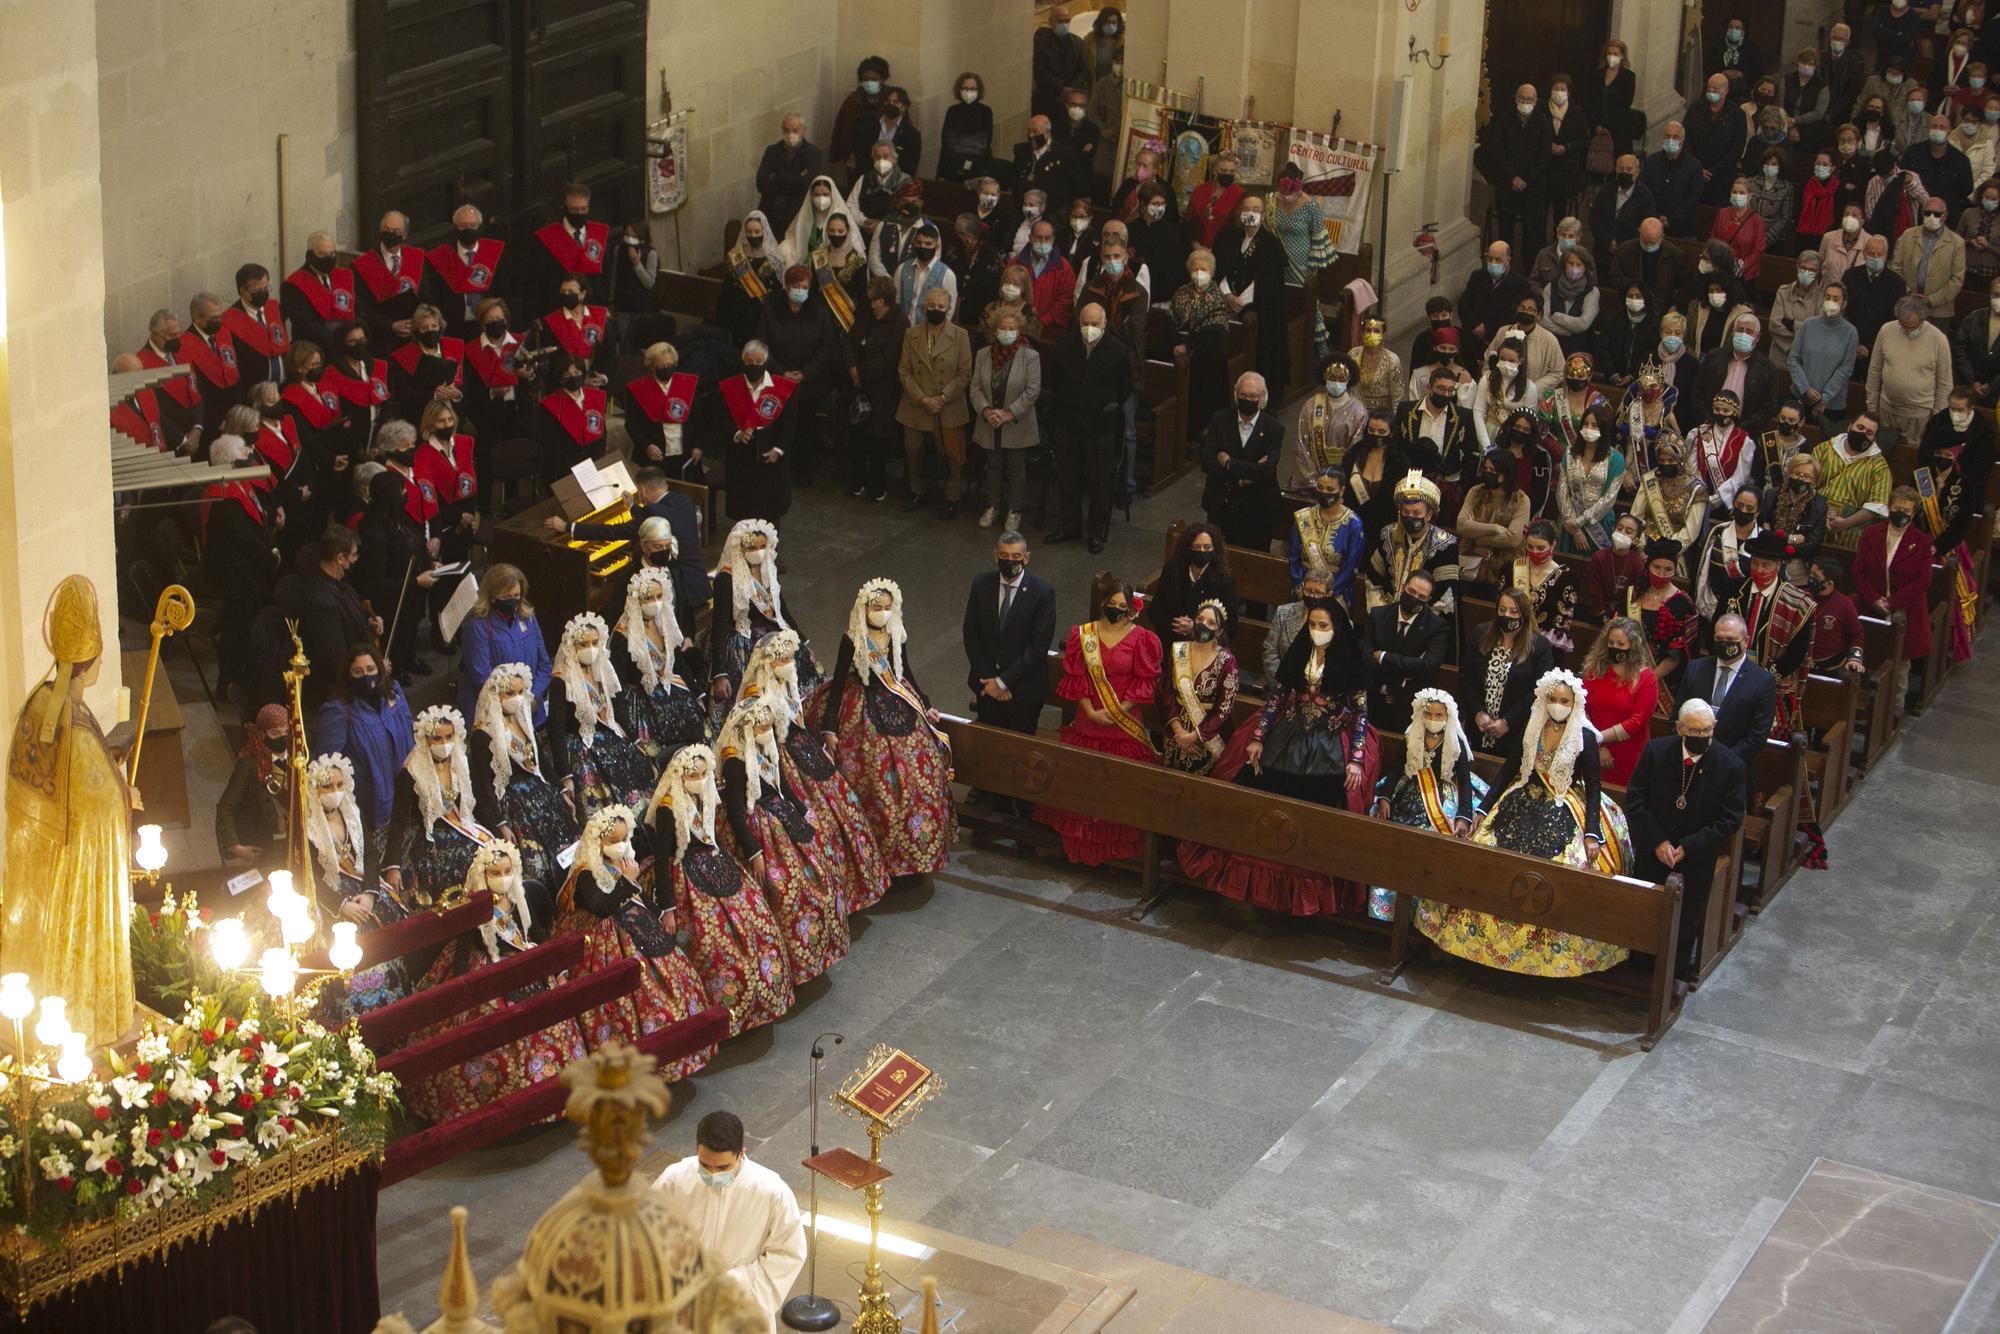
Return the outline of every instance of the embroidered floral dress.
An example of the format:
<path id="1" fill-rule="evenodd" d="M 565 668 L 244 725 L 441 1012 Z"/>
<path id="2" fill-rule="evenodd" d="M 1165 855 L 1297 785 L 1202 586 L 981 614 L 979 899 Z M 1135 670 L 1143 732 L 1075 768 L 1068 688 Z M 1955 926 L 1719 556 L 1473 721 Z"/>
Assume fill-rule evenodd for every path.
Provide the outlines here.
<path id="1" fill-rule="evenodd" d="M 746 868 L 707 831 L 691 830 L 685 851 L 680 853 L 675 814 L 663 804 L 655 815 L 655 902 L 661 911 L 676 910 L 687 939 L 686 954 L 701 979 L 708 1003 L 729 1010 L 729 1037 L 776 1020 L 792 1007 L 794 996 L 784 939 L 773 913 Z"/>
<path id="2" fill-rule="evenodd" d="M 831 840 L 815 827 L 802 800 L 783 782 L 781 761 L 776 754 L 747 756 L 725 751 L 721 758 L 721 797 L 728 816 L 726 832 L 730 852 L 754 873 L 756 856 L 763 854 L 763 892 L 782 933 L 792 986 L 797 987 L 819 976 L 846 955 L 849 947 L 846 889 L 827 849 Z M 758 794 L 750 799 L 748 765 L 757 764 Z"/>
<path id="3" fill-rule="evenodd" d="M 642 1037 L 686 1019 L 709 1005 L 701 979 L 651 905 L 647 887 L 617 872 L 609 888 L 600 887 L 593 873 L 579 866 L 573 869 L 558 898 L 555 936 L 582 935 L 585 948 L 583 962 L 571 972 L 571 981 L 612 967 L 628 958 L 640 962 L 640 985 L 636 990 L 584 1013 L 579 1019 L 593 1049 L 613 1040 L 635 1045 Z M 712 1045 L 680 1059 L 661 1073 L 670 1079 L 684 1078 L 703 1068 L 716 1050 Z"/>
<path id="4" fill-rule="evenodd" d="M 781 745 L 781 768 L 788 786 L 802 795 L 814 827 L 828 835 L 826 852 L 837 864 L 836 873 L 844 887 L 849 914 L 874 906 L 886 892 L 890 878 L 876 843 L 867 811 L 854 787 L 847 782 L 820 737 L 808 727 L 798 723 L 786 729 Z"/>
<path id="5" fill-rule="evenodd" d="M 1201 745 L 1192 751 L 1174 743 L 1170 729 L 1164 739 L 1162 759 L 1169 767 L 1196 774 L 1208 773 L 1223 750 L 1224 736 L 1231 722 L 1237 690 L 1238 666 L 1234 655 L 1227 648 L 1218 648 L 1208 664 L 1198 671 L 1193 669 L 1190 643 L 1181 640 L 1172 647 L 1167 668 L 1168 715 L 1200 738 Z"/>
<path id="6" fill-rule="evenodd" d="M 884 872 L 891 878 L 933 873 L 944 868 L 956 833 L 949 749 L 921 711 L 928 706 L 905 660 L 903 675 L 897 678 L 889 652 L 871 643 L 867 647 L 870 679 L 862 686 L 855 671 L 856 645 L 844 635 L 834 672 L 816 696 L 809 697 L 806 714 L 818 720 L 819 731 L 837 734 L 833 756 L 847 785 L 860 797 Z"/>

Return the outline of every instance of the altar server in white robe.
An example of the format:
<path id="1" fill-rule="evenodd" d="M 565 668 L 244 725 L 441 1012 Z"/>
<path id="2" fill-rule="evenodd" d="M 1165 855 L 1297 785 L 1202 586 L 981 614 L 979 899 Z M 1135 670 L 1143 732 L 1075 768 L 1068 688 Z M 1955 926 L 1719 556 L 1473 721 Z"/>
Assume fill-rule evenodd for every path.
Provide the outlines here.
<path id="1" fill-rule="evenodd" d="M 794 1193 L 775 1172 L 746 1158 L 742 1121 L 732 1112 L 719 1110 L 706 1114 L 697 1125 L 697 1153 L 666 1168 L 655 1185 L 672 1193 L 682 1220 L 696 1231 L 709 1258 L 722 1269 L 737 1274 L 770 1319 L 775 1334 L 777 1313 L 808 1256 L 802 1217 Z"/>

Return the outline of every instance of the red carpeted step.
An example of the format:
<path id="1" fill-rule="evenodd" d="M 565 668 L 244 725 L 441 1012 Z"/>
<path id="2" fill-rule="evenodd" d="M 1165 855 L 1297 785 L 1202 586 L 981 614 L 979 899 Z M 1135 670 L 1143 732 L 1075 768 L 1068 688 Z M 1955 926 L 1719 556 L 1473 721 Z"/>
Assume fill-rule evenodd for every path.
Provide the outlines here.
<path id="1" fill-rule="evenodd" d="M 492 1143 L 524 1127 L 550 1119 L 560 1111 L 569 1094 L 558 1078 L 553 1077 L 473 1111 L 398 1141 L 386 1151 L 380 1185 L 386 1187 Z M 728 1014 L 722 1007 L 713 1007 L 642 1038 L 637 1047 L 666 1065 L 723 1040 L 727 1036 Z"/>
<path id="2" fill-rule="evenodd" d="M 639 988 L 640 965 L 637 959 L 623 959 L 611 967 L 515 1003 L 504 1003 L 496 1010 L 476 1018 L 463 1018 L 438 1034 L 380 1057 L 379 1066 L 408 1085 L 620 998 Z M 527 958 L 554 947 L 550 944 L 528 952 Z M 494 971 L 490 967 L 468 976 Z"/>
<path id="3" fill-rule="evenodd" d="M 405 1042 L 412 1033 L 446 1021 L 477 1006 L 581 964 L 585 945 L 581 935 L 570 935 L 476 969 L 361 1016 L 359 1023 L 362 1040 L 379 1055 Z"/>

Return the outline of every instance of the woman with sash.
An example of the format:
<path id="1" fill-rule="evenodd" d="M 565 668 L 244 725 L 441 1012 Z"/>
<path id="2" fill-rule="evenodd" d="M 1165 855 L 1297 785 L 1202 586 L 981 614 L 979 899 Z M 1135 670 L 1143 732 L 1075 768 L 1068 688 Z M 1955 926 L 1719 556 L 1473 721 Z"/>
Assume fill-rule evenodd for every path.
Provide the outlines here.
<path id="1" fill-rule="evenodd" d="M 1300 407 L 1296 427 L 1296 462 L 1279 476 L 1314 475 L 1322 468 L 1347 465 L 1348 452 L 1363 438 L 1369 412 L 1351 386 L 1355 373 L 1352 361 L 1337 352 L 1323 358 L 1320 368 L 1321 387 L 1309 395 Z"/>
<path id="2" fill-rule="evenodd" d="M 1349 356 L 1355 367 L 1355 388 L 1365 408 L 1370 411 L 1394 412 L 1405 398 L 1405 370 L 1397 353 L 1384 345 L 1387 324 L 1379 317 L 1371 317 L 1364 321 L 1361 345 L 1350 350 Z"/>
<path id="3" fill-rule="evenodd" d="M 594 813 L 585 825 L 571 870 L 556 899 L 557 918 L 551 939 L 573 934 L 584 938 L 583 962 L 569 972 L 571 981 L 607 970 L 630 958 L 640 963 L 637 989 L 583 1013 L 577 1020 L 593 1050 L 612 1040 L 635 1045 L 645 1036 L 694 1016 L 708 1005 L 701 978 L 675 941 L 673 914 L 654 911 L 634 842 L 641 826 L 631 807 L 613 803 Z M 687 1078 L 705 1066 L 716 1050 L 712 1045 L 684 1057 L 662 1072 L 669 1079 Z"/>
<path id="4" fill-rule="evenodd" d="M 739 698 L 762 700 L 771 706 L 785 782 L 802 796 L 815 828 L 829 834 L 826 850 L 837 862 L 848 891 L 847 906 L 850 913 L 872 906 L 885 894 L 890 880 L 877 846 L 868 812 L 855 788 L 842 776 L 831 749 L 806 721 L 806 705 L 799 692 L 797 658 L 800 640 L 796 631 L 784 630 L 767 635 L 756 647 L 744 671 Z"/>
<path id="5" fill-rule="evenodd" d="M 712 571 L 712 623 L 709 647 L 712 698 L 725 705 L 732 697 L 751 652 L 762 638 L 774 631 L 795 627 L 798 623 L 783 598 L 777 564 L 778 533 L 774 525 L 762 519 L 742 519 L 732 527 L 724 542 L 717 565 Z M 797 649 L 802 689 L 809 691 L 819 682 L 819 668 L 802 635 Z"/>
<path id="6" fill-rule="evenodd" d="M 1972 412 L 1972 398 L 1962 387 L 1952 390 L 1947 412 L 1933 417 L 1919 445 L 1913 481 L 1918 492 L 1917 520 L 1933 540 L 1934 553 L 1952 567 L 1956 606 L 1951 622 L 1951 650 L 1955 661 L 1967 661 L 1972 655 L 1971 633 L 1977 610 L 1978 591 L 1973 585 L 1973 560 L 1966 538 L 1973 520 L 1985 507 L 1986 486 L 1995 462 L 1994 428 L 1986 418 Z"/>
<path id="7" fill-rule="evenodd" d="M 780 290 L 779 276 L 786 265 L 765 214 L 753 209 L 744 219 L 736 244 L 726 251 L 724 265 L 727 272 L 717 305 L 716 321 L 728 331 L 732 346 L 739 347 L 753 337 L 762 313 L 765 296 Z"/>
<path id="8" fill-rule="evenodd" d="M 333 328 L 337 346 L 328 352 L 320 383 L 321 391 L 331 390 L 342 403 L 341 419 L 334 428 L 328 446 L 337 459 L 344 455 L 351 464 L 360 462 L 373 438 L 377 414 L 390 401 L 387 361 L 370 358 L 367 330 L 360 322 L 350 321 Z"/>
<path id="9" fill-rule="evenodd" d="M 774 716 L 784 707 L 755 698 L 740 698 L 723 725 L 716 742 L 723 813 L 727 820 L 725 846 L 746 867 L 771 908 L 783 938 L 792 986 L 800 986 L 824 973 L 847 954 L 849 942 L 847 885 L 828 848 L 833 840 L 816 827 L 796 785 L 786 782 Z"/>
<path id="10" fill-rule="evenodd" d="M 1223 733 L 1231 725 L 1237 686 L 1237 659 L 1220 641 L 1228 610 L 1219 599 L 1207 599 L 1198 604 L 1189 637 L 1174 642 L 1168 656 L 1166 685 L 1169 702 L 1163 760 L 1170 767 L 1189 773 L 1207 773 L 1223 750 Z"/>
<path id="11" fill-rule="evenodd" d="M 1593 407 L 1609 407 L 1593 385 L 1594 360 L 1589 353 L 1578 351 L 1566 358 L 1562 381 L 1542 391 L 1536 406 L 1536 416 L 1544 441 L 1548 443 L 1560 461 L 1565 463 L 1578 451 L 1581 441 L 1580 430 L 1584 415 Z"/>
<path id="12" fill-rule="evenodd" d="M 1426 687 L 1413 695 L 1412 723 L 1404 738 L 1404 762 L 1400 774 L 1384 774 L 1377 785 L 1372 813 L 1376 818 L 1453 837 L 1465 837 L 1471 832 L 1477 797 L 1485 793 L 1485 784 L 1472 773 L 1470 745 L 1460 723 L 1457 702 L 1448 691 Z M 1377 921 L 1393 921 L 1397 896 L 1395 891 L 1379 886 L 1369 887 L 1368 914 Z"/>
<path id="13" fill-rule="evenodd" d="M 833 673 L 817 696 L 808 695 L 807 709 L 848 785 L 859 795 L 885 873 L 891 878 L 930 874 L 944 868 L 956 833 L 949 745 L 935 725 L 938 717 L 916 683 L 905 656 L 907 635 L 902 618 L 902 595 L 896 582 L 879 578 L 866 581 L 857 593 Z"/>
<path id="14" fill-rule="evenodd" d="M 630 714 L 621 706 L 621 691 L 609 643 L 609 632 L 601 617 L 586 611 L 568 621 L 554 660 L 552 687 L 559 684 L 564 698 L 548 710 L 547 737 L 551 776 L 559 782 L 566 805 L 581 822 L 609 804 L 641 808 L 657 782 L 657 771 L 631 738 Z M 642 853 L 651 855 L 649 838 L 641 837 Z"/>
<path id="15" fill-rule="evenodd" d="M 1618 448 L 1624 459 L 1623 485 L 1629 493 L 1654 463 L 1654 447 L 1663 430 L 1679 438 L 1675 414 L 1678 392 L 1655 361 L 1649 360 L 1627 388 L 1618 409 L 1615 436 Z"/>
<path id="16" fill-rule="evenodd" d="M 1630 841 L 1622 809 L 1601 792 L 1596 738 L 1586 724 L 1582 681 L 1569 671 L 1554 669 L 1541 676 L 1522 744 L 1509 755 L 1490 789 L 1495 793 L 1476 818 L 1472 842 L 1616 876 L 1632 863 Z M 1630 956 L 1625 948 L 1420 898 L 1415 907 L 1416 928 L 1451 955 L 1508 971 L 1544 977 L 1573 977 L 1613 968 Z"/>
<path id="17" fill-rule="evenodd" d="M 1670 538 L 1648 540 L 1643 548 L 1647 575 L 1645 586 L 1628 589 L 1622 615 L 1640 623 L 1653 660 L 1653 671 L 1659 686 L 1658 707 L 1663 716 L 1670 716 L 1676 704 L 1670 688 L 1680 669 L 1694 656 L 1701 623 L 1695 600 L 1675 582 L 1682 552 L 1681 544 Z M 1621 614 L 1616 608 L 1607 608 L 1607 616 Z"/>
<path id="18" fill-rule="evenodd" d="M 1308 604 L 1304 629 L 1284 655 L 1271 693 L 1253 725 L 1239 728 L 1212 769 L 1211 776 L 1275 795 L 1364 812 L 1375 786 L 1380 746 L 1366 715 L 1367 665 L 1359 635 L 1343 608 L 1328 600 Z M 1361 911 L 1367 899 L 1361 884 L 1254 856 L 1230 853 L 1185 840 L 1176 851 L 1184 872 L 1223 896 L 1270 911 L 1299 916 Z"/>
<path id="19" fill-rule="evenodd" d="M 543 480 L 548 483 L 568 473 L 583 458 L 597 459 L 603 455 L 606 445 L 607 397 L 601 388 L 588 386 L 589 368 L 584 358 L 566 355 L 558 360 L 556 372 L 558 388 L 542 397 L 535 417 L 534 438 L 540 447 Z"/>
<path id="20" fill-rule="evenodd" d="M 1313 480 L 1315 504 L 1294 510 L 1292 531 L 1287 540 L 1288 563 L 1294 589 L 1315 571 L 1328 577 L 1334 600 L 1346 606 L 1350 603 L 1353 581 L 1365 558 L 1367 538 L 1361 517 L 1345 505 L 1343 498 L 1347 473 L 1336 465 L 1322 468 Z"/>
<path id="21" fill-rule="evenodd" d="M 419 304 L 410 315 L 411 338 L 393 350 L 387 360 L 392 408 L 403 419 L 418 418 L 427 403 L 436 402 L 439 388 L 462 390 L 465 350 L 462 340 L 446 336 L 444 315 L 434 304 Z"/>
<path id="22" fill-rule="evenodd" d="M 1555 558 L 1556 526 L 1546 519 L 1536 519 L 1526 526 L 1521 554 L 1513 558 L 1508 575 L 1499 581 L 1501 586 L 1525 591 L 1536 630 L 1556 649 L 1567 653 L 1574 646 L 1569 629 L 1578 601 L 1578 581 L 1573 569 Z"/>
<path id="23" fill-rule="evenodd" d="M 476 853 L 496 838 L 475 816 L 475 802 L 462 716 L 451 706 L 435 705 L 422 711 L 413 722 L 415 743 L 397 776 L 383 862 L 383 876 L 408 904 L 433 908 L 447 891 L 462 884 Z"/>
<path id="24" fill-rule="evenodd" d="M 785 946 L 777 922 L 750 872 L 717 841 L 715 824 L 720 801 L 716 783 L 714 754 L 706 745 L 690 745 L 677 752 L 670 760 L 653 797 L 654 838 L 658 853 L 654 863 L 654 906 L 686 930 L 688 957 L 702 981 L 708 1003 L 728 1009 L 729 1037 L 776 1020 L 791 1008 L 794 998 Z"/>
<path id="25" fill-rule="evenodd" d="M 527 379 L 532 373 L 519 336 L 510 331 L 509 309 L 504 299 L 489 296 L 478 304 L 474 317 L 478 335 L 465 343 L 466 368 L 472 373 L 465 378 L 465 395 L 461 401 L 475 428 L 475 459 L 479 481 L 479 507 L 486 513 L 491 492 L 491 451 L 500 441 L 520 437 L 528 432 L 523 420 L 529 399 Z"/>
<path id="26" fill-rule="evenodd" d="M 532 721 L 534 703 L 531 670 L 523 663 L 507 663 L 495 667 L 480 690 L 469 747 L 473 803 L 481 823 L 497 830 L 520 849 L 526 878 L 545 886 L 561 882 L 557 856 L 578 837 L 576 811 L 553 780 L 556 776 L 542 749 Z"/>
<path id="27" fill-rule="evenodd" d="M 1616 509 L 1626 465 L 1624 455 L 1611 446 L 1615 430 L 1615 413 L 1601 400 L 1588 405 L 1576 420 L 1576 441 L 1560 459 L 1560 478 L 1556 490 L 1557 509 L 1562 522 L 1560 550 L 1564 553 L 1587 556 L 1610 546 L 1617 517 Z"/>
<path id="28" fill-rule="evenodd" d="M 495 1101 L 558 1075 L 566 1066 L 583 1058 L 586 1048 L 583 1028 L 576 1019 L 565 1019 L 407 1086 L 407 1106 L 435 1123 L 480 1110 Z M 492 894 L 492 915 L 475 939 L 469 932 L 448 942 L 419 985 L 420 991 L 534 947 L 534 936 L 547 934 L 551 918 L 531 919 L 518 850 L 501 840 L 483 847 L 467 868 L 463 881 L 441 900 L 449 907 L 482 890 Z M 494 1016 L 509 1003 L 498 997 L 412 1036 L 413 1043 Z M 536 886 L 540 901 L 550 903 L 547 892 Z M 546 984 L 537 982 L 526 990 L 539 993 Z"/>
<path id="29" fill-rule="evenodd" d="M 699 662 L 678 624 L 673 603 L 673 581 L 670 569 L 648 566 L 635 572 L 627 586 L 624 610 L 610 641 L 609 657 L 620 684 L 631 740 L 646 760 L 655 776 L 646 783 L 649 792 L 667 758 L 680 746 L 703 740 L 708 728 L 705 702 L 678 672 L 685 670 L 699 680 Z"/>
<path id="30" fill-rule="evenodd" d="M 777 250 L 779 263 L 783 267 L 798 265 L 817 266 L 813 258 L 815 252 L 830 246 L 829 233 L 836 218 L 844 222 L 849 236 L 858 225 L 848 202 L 841 194 L 832 177 L 823 174 L 814 177 Z"/>
<path id="31" fill-rule="evenodd" d="M 1706 523 L 1709 493 L 1705 484 L 1688 469 L 1686 447 L 1677 434 L 1663 430 L 1651 447 L 1656 464 L 1642 475 L 1630 512 L 1642 524 L 1642 533 L 1648 544 L 1660 539 L 1671 539 L 1679 543 L 1683 553 L 1697 548 Z M 1687 573 L 1683 565 L 1678 573 Z"/>
<path id="32" fill-rule="evenodd" d="M 1064 670 L 1057 697 L 1077 702 L 1076 715 L 1059 732 L 1064 743 L 1127 758 L 1155 763 L 1160 759 L 1138 711 L 1154 701 L 1162 670 L 1162 648 L 1156 634 L 1135 622 L 1138 606 L 1133 585 L 1106 570 L 1095 577 L 1091 589 L 1091 618 L 1072 629 L 1064 649 Z M 1144 843 L 1139 829 L 1038 804 L 1033 817 L 1058 830 L 1070 861 L 1093 866 L 1138 855 Z"/>
<path id="33" fill-rule="evenodd" d="M 319 756 L 307 767 L 306 833 L 317 873 L 316 887 L 323 912 L 368 930 L 402 921 L 408 911 L 398 894 L 378 875 L 379 854 L 372 850 L 364 832 L 355 794 L 353 764 L 345 755 L 333 753 Z M 404 960 L 399 958 L 361 968 L 348 978 L 334 1018 L 339 1022 L 410 995 L 411 981 Z"/>

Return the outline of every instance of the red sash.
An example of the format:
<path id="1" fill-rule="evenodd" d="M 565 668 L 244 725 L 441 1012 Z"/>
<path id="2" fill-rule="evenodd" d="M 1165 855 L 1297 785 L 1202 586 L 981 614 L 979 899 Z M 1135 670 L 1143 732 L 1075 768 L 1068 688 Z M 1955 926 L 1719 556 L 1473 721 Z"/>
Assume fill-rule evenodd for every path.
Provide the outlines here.
<path id="1" fill-rule="evenodd" d="M 142 390 L 131 398 L 112 406 L 110 416 L 112 426 L 136 442 L 160 450 L 166 449 L 156 395 L 150 390 Z"/>
<path id="2" fill-rule="evenodd" d="M 650 373 L 628 382 L 627 391 L 649 420 L 655 423 L 682 425 L 688 421 L 699 378 L 690 373 L 676 373 L 664 386 Z"/>
<path id="3" fill-rule="evenodd" d="M 265 424 L 254 443 L 255 450 L 270 464 L 276 475 L 272 482 L 288 474 L 297 456 L 297 444 L 281 430 Z"/>
<path id="4" fill-rule="evenodd" d="M 535 236 L 565 272 L 575 275 L 590 275 L 602 272 L 608 244 L 608 223 L 588 222 L 585 226 L 585 241 L 581 247 L 563 222 L 553 222 L 536 231 Z"/>
<path id="5" fill-rule="evenodd" d="M 431 441 L 424 441 L 418 448 L 414 465 L 414 472 L 420 483 L 428 487 L 440 504 L 455 504 L 472 498 L 476 491 L 476 472 L 474 462 L 472 437 L 457 433 L 452 440 L 452 454 L 449 458 Z"/>
<path id="6" fill-rule="evenodd" d="M 795 382 L 780 376 L 772 376 L 768 385 L 752 397 L 747 376 L 739 375 L 725 379 L 720 387 L 723 399 L 738 430 L 751 431 L 775 425 L 795 387 Z"/>
<path id="7" fill-rule="evenodd" d="M 368 408 L 384 403 L 389 399 L 384 360 L 378 358 L 370 361 L 365 379 L 356 379 L 332 363 L 326 364 L 321 381 L 323 390 L 329 388 L 338 396 L 359 407 Z"/>
<path id="8" fill-rule="evenodd" d="M 427 524 L 437 516 L 440 508 L 439 496 L 435 484 L 424 477 L 422 470 L 413 465 L 413 476 L 402 477 L 406 484 L 406 511 L 414 522 L 428 533 Z M 394 475 L 403 476 L 400 472 L 390 469 Z"/>
<path id="9" fill-rule="evenodd" d="M 603 306 L 585 306 L 584 321 L 580 326 L 560 309 L 543 316 L 543 324 L 559 347 L 568 354 L 588 360 L 594 357 L 602 344 L 608 312 Z"/>
<path id="10" fill-rule="evenodd" d="M 191 376 L 177 376 L 162 382 L 162 387 L 176 403 L 185 408 L 192 408 L 199 402 L 199 391 Z M 143 367 L 150 369 L 166 367 L 180 362 L 179 353 L 173 362 L 160 354 L 149 341 L 136 354 Z M 183 335 L 184 342 L 195 335 Z"/>
<path id="11" fill-rule="evenodd" d="M 606 396 L 601 389 L 585 388 L 581 406 L 565 391 L 559 389 L 541 399 L 541 406 L 553 416 L 581 450 L 587 450 L 604 436 Z"/>
<path id="12" fill-rule="evenodd" d="M 222 315 L 223 327 L 237 343 L 263 358 L 282 357 L 291 345 L 277 300 L 270 300 L 265 303 L 263 314 L 267 323 L 261 324 L 238 304 L 232 306 Z"/>
<path id="13" fill-rule="evenodd" d="M 413 246 L 405 245 L 401 250 L 399 272 L 392 274 L 378 247 L 359 255 L 353 265 L 354 272 L 359 275 L 377 303 L 385 303 L 400 296 L 417 292 L 422 282 L 425 253 Z"/>
<path id="14" fill-rule="evenodd" d="M 287 276 L 286 283 L 301 293 L 323 322 L 345 321 L 355 318 L 356 308 L 353 270 L 343 267 L 337 267 L 326 275 L 330 288 L 322 286 L 319 275 L 311 269 L 301 268 Z"/>
<path id="15" fill-rule="evenodd" d="M 518 384 L 520 378 L 508 369 L 507 363 L 519 345 L 519 340 L 510 334 L 506 337 L 500 350 L 496 351 L 480 340 L 465 344 L 465 358 L 488 389 L 497 391 L 509 389 Z"/>
<path id="16" fill-rule="evenodd" d="M 426 253 L 433 270 L 450 291 L 461 295 L 484 294 L 490 290 L 504 246 L 503 242 L 496 239 L 484 238 L 476 242 L 470 265 L 461 261 L 456 243 L 449 240 Z"/>
<path id="17" fill-rule="evenodd" d="M 440 341 L 439 352 L 441 359 L 452 363 L 452 372 L 449 382 L 456 387 L 460 386 L 464 359 L 464 344 L 462 340 L 443 336 Z M 425 355 L 420 345 L 412 341 L 397 348 L 391 354 L 391 358 L 407 375 L 414 375 L 421 357 Z"/>
<path id="18" fill-rule="evenodd" d="M 235 345 L 225 328 L 217 334 L 213 348 L 196 332 L 183 335 L 178 355 L 182 361 L 194 367 L 199 375 L 222 388 L 234 387 L 238 380 L 238 368 Z"/>
<path id="19" fill-rule="evenodd" d="M 234 500 L 260 528 L 266 523 L 262 503 L 249 483 L 233 482 L 212 485 L 206 488 L 200 508 L 199 517 L 205 541 L 207 525 L 216 500 Z"/>
<path id="20" fill-rule="evenodd" d="M 304 383 L 295 381 L 283 387 L 281 399 L 295 407 L 308 424 L 317 429 L 323 429 L 332 423 L 338 415 L 339 394 L 331 387 L 323 384 L 319 389 Z"/>

